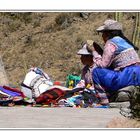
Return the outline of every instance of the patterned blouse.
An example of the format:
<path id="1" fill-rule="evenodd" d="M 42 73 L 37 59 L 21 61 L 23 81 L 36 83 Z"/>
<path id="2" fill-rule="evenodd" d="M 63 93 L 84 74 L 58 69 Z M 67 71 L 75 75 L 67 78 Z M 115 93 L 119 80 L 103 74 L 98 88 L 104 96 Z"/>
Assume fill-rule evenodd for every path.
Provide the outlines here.
<path id="1" fill-rule="evenodd" d="M 110 66 L 114 57 L 114 53 L 117 48 L 118 47 L 114 44 L 108 41 L 105 45 L 104 48 L 104 52 L 102 56 L 100 55 L 95 51 L 93 53 L 94 59 L 94 63 L 98 66 L 103 68 L 108 67 Z"/>
<path id="2" fill-rule="evenodd" d="M 94 58 L 94 62 L 96 65 L 96 66 L 104 68 L 108 67 L 113 64 L 114 66 L 114 70 L 120 70 L 120 69 L 133 64 L 140 63 L 140 60 L 137 53 L 136 52 L 133 48 L 122 52 L 121 54 L 116 56 L 115 54 L 116 48 L 117 50 L 117 45 L 116 45 L 112 42 L 111 41 L 107 41 L 104 47 L 104 51 L 102 56 L 100 55 L 95 51 L 93 52 Z M 131 60 L 129 59 L 131 58 L 126 56 L 133 56 L 133 59 Z M 119 59 L 119 64 L 117 64 L 117 62 Z"/>

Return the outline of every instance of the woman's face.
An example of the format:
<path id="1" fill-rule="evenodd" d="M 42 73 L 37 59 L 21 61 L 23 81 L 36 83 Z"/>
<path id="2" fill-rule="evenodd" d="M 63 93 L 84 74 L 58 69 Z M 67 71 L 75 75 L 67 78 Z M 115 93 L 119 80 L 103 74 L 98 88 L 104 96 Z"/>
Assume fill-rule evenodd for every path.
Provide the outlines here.
<path id="1" fill-rule="evenodd" d="M 81 55 L 81 61 L 83 64 L 84 65 L 88 65 L 89 66 L 93 65 L 93 56 L 91 55 Z"/>

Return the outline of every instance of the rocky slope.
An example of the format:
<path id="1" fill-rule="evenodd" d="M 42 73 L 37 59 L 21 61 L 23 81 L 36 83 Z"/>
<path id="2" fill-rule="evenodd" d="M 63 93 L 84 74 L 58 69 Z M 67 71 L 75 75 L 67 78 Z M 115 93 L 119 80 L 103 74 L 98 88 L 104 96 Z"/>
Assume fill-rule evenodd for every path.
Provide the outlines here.
<path id="1" fill-rule="evenodd" d="M 102 24 L 104 20 L 110 18 L 114 18 L 115 13 L 109 12 L 100 12 L 82 13 L 74 12 L 70 13 L 66 12 L 37 12 L 15 13 L 0 13 L 0 54 L 2 57 L 8 77 L 9 82 L 13 85 L 19 86 L 23 79 L 26 73 L 28 68 L 32 66 L 36 66 L 41 68 L 51 76 L 53 80 L 65 81 L 67 74 L 74 72 L 79 74 L 82 67 L 79 57 L 75 54 L 81 46 L 82 42 L 88 39 L 92 39 L 96 41 L 101 45 L 104 45 L 100 35 L 101 34 L 97 35 L 96 28 Z M 123 16 L 121 17 L 121 21 L 123 24 L 125 34 L 131 41 L 133 33 L 135 21 L 135 13 L 123 13 Z"/>

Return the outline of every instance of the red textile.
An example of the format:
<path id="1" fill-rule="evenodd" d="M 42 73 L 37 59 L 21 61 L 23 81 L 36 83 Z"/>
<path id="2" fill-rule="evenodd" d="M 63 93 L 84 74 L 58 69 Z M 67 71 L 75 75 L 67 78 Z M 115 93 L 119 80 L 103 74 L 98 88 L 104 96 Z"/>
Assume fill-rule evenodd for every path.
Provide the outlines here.
<path id="1" fill-rule="evenodd" d="M 48 104 L 52 103 L 56 104 L 59 99 L 63 96 L 65 95 L 66 91 L 64 91 L 58 88 L 54 88 L 49 90 L 48 90 L 40 95 L 36 100 L 36 103 L 39 104 Z"/>

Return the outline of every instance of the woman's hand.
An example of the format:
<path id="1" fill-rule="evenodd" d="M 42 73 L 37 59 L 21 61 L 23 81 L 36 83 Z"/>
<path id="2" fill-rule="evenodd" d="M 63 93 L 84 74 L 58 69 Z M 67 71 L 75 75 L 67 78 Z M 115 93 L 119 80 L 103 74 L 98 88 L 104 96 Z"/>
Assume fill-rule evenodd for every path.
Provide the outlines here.
<path id="1" fill-rule="evenodd" d="M 98 52 L 101 56 L 103 53 L 103 49 L 100 47 L 101 46 L 92 40 L 87 40 L 86 42 L 87 46 L 87 50 L 92 53 L 94 51 Z"/>
<path id="2" fill-rule="evenodd" d="M 94 51 L 95 51 L 94 45 L 93 47 L 94 41 L 92 40 L 87 40 L 86 42 L 87 46 L 87 50 L 92 53 Z"/>

